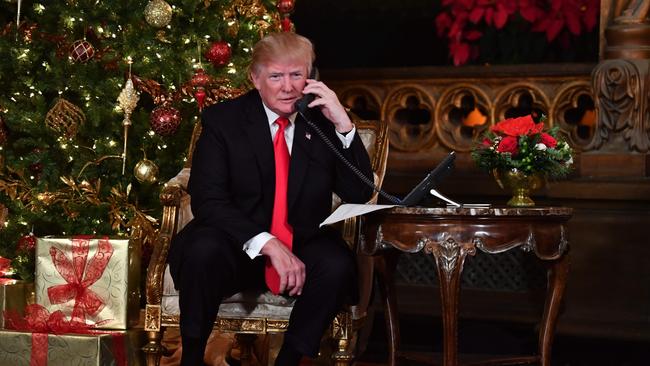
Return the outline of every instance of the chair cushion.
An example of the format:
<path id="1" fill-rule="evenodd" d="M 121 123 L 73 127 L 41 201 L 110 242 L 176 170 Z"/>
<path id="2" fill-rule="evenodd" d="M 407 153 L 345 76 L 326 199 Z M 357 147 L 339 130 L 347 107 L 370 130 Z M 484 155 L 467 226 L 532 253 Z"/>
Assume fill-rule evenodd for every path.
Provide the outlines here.
<path id="1" fill-rule="evenodd" d="M 218 316 L 224 317 L 271 318 L 281 320 L 288 320 L 294 303 L 296 299 L 289 297 L 275 295 L 269 291 L 244 291 L 236 294 L 224 300 L 220 306 Z M 180 312 L 178 300 L 179 292 L 175 289 L 168 266 L 166 266 L 163 284 L 162 310 L 164 315 L 179 315 Z"/>

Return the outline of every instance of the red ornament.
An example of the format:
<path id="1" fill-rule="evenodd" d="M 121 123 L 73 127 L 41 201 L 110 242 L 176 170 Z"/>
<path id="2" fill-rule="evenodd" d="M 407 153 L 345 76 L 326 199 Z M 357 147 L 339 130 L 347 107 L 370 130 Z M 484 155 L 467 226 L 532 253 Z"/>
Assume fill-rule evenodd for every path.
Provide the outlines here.
<path id="1" fill-rule="evenodd" d="M 292 0 L 281 0 L 277 2 L 277 7 L 278 11 L 282 14 L 286 14 L 291 13 L 294 9 L 294 1 Z"/>
<path id="2" fill-rule="evenodd" d="M 17 246 L 17 252 L 20 253 L 33 253 L 35 250 L 35 248 L 37 240 L 36 236 L 32 233 L 30 233 L 19 238 Z"/>
<path id="3" fill-rule="evenodd" d="M 154 109 L 151 114 L 150 119 L 150 125 L 154 132 L 159 135 L 165 137 L 173 135 L 177 130 L 181 121 L 181 115 L 179 110 L 173 107 L 164 105 Z"/>
<path id="4" fill-rule="evenodd" d="M 202 111 L 204 105 L 204 101 L 206 96 L 206 94 L 203 88 L 199 88 L 194 94 L 195 98 L 196 98 L 199 109 L 199 111 Z"/>
<path id="5" fill-rule="evenodd" d="M 202 68 L 196 69 L 196 71 L 191 81 L 191 85 L 196 89 L 194 95 L 197 101 L 200 111 L 202 111 L 204 105 L 204 101 L 206 96 L 205 87 L 211 83 L 212 81 L 211 77 L 207 74 L 206 74 Z"/>
<path id="6" fill-rule="evenodd" d="M 285 16 L 281 21 L 282 32 L 290 32 L 292 28 L 292 23 L 288 16 Z"/>
<path id="7" fill-rule="evenodd" d="M 8 132 L 3 119 L 2 115 L 0 115 L 0 145 L 4 145 L 7 141 L 8 137 Z"/>
<path id="8" fill-rule="evenodd" d="M 95 53 L 95 49 L 90 43 L 85 40 L 77 40 L 71 45 L 70 50 L 70 56 L 73 61 L 83 63 L 87 61 L 93 57 Z"/>
<path id="9" fill-rule="evenodd" d="M 214 42 L 206 52 L 204 57 L 209 61 L 216 67 L 221 67 L 226 65 L 230 60 L 232 54 L 230 45 L 227 42 L 222 41 Z"/>

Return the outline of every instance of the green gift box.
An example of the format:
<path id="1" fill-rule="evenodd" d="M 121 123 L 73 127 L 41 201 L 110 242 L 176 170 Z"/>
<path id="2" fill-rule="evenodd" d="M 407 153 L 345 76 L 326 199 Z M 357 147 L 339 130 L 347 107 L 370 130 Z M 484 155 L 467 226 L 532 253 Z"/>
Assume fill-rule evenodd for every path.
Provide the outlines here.
<path id="1" fill-rule="evenodd" d="M 28 282 L 10 279 L 0 279 L 0 329 L 5 329 L 5 320 L 4 313 L 7 311 L 16 313 L 22 315 L 25 308 L 28 302 L 28 299 L 34 291 L 34 286 L 32 282 Z"/>
<path id="2" fill-rule="evenodd" d="M 51 366 L 138 366 L 143 364 L 137 349 L 142 335 L 142 331 L 112 331 L 106 334 L 44 334 L 4 330 L 0 330 L 0 365 L 29 366 L 33 358 L 39 358 L 42 365 Z"/>

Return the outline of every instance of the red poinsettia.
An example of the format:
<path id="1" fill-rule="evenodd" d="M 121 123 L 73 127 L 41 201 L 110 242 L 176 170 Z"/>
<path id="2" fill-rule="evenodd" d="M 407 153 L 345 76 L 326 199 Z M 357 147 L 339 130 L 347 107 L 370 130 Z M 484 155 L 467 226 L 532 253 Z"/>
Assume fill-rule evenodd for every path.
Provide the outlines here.
<path id="1" fill-rule="evenodd" d="M 517 9 L 517 1 L 509 0 L 477 0 L 470 12 L 469 19 L 475 24 L 479 23 L 483 19 L 489 27 L 490 26 L 494 25 L 496 29 L 500 29 L 504 27 L 508 19 Z"/>
<path id="2" fill-rule="evenodd" d="M 490 128 L 492 132 L 509 136 L 516 137 L 535 134 L 541 132 L 544 126 L 543 123 L 535 123 L 530 114 L 523 117 L 507 119 L 496 124 Z"/>
<path id="3" fill-rule="evenodd" d="M 599 0 L 550 0 L 550 6 L 546 15 L 538 20 L 533 26 L 532 31 L 545 32 L 548 41 L 553 41 L 565 27 L 574 35 L 580 35 L 583 30 L 590 31 L 594 28 L 598 21 L 599 4 Z"/>
<path id="4" fill-rule="evenodd" d="M 461 65 L 477 57 L 479 51 L 476 43 L 483 35 L 481 26 L 493 27 L 500 30 L 517 14 L 532 25 L 531 30 L 535 32 L 544 32 L 549 42 L 554 41 L 565 27 L 572 35 L 579 35 L 584 31 L 592 31 L 598 22 L 599 0 L 443 0 L 441 4 L 443 10 L 435 19 L 438 35 L 447 38 L 449 43 L 449 51 L 455 65 Z"/>
<path id="5" fill-rule="evenodd" d="M 461 0 L 457 1 L 449 0 L 443 1 L 443 6 L 450 6 L 450 12 L 443 12 L 438 15 L 435 20 L 437 30 L 440 37 L 448 37 L 450 54 L 452 57 L 454 65 L 461 65 L 478 55 L 478 46 L 471 44 L 481 38 L 482 33 L 474 29 L 466 29 L 469 21 L 470 9 L 474 6 L 475 0 Z"/>

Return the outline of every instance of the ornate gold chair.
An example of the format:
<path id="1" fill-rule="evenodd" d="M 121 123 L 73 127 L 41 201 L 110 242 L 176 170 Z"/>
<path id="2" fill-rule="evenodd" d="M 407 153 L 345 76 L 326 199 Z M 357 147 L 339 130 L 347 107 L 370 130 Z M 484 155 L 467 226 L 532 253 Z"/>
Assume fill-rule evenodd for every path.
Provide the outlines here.
<path id="1" fill-rule="evenodd" d="M 162 335 L 166 327 L 179 327 L 178 293 L 174 288 L 166 261 L 171 240 L 174 234 L 192 219 L 189 206 L 190 198 L 186 190 L 192 158 L 193 149 L 202 127 L 197 122 L 192 135 L 187 162 L 183 170 L 166 184 L 161 194 L 161 200 L 164 206 L 160 234 L 155 246 L 148 268 L 146 284 L 145 330 L 149 341 L 143 348 L 146 356 L 148 366 L 158 366 L 162 354 L 166 351 L 161 344 Z M 286 330 L 293 303 L 288 297 L 274 295 L 270 292 L 261 293 L 252 291 L 239 293 L 222 302 L 214 328 L 220 331 L 236 333 L 236 338 L 240 346 L 242 365 L 251 364 L 251 346 L 257 334 L 278 333 Z M 359 263 L 360 303 L 355 306 L 348 306 L 338 314 L 331 327 L 331 335 L 335 342 L 335 348 L 331 356 L 335 365 L 349 365 L 353 359 L 355 333 L 360 327 L 366 315 L 372 284 L 372 259 L 359 253 L 357 257 Z M 377 185 L 381 186 L 385 174 L 388 152 L 387 123 L 375 121 L 355 121 L 357 130 L 369 153 Z M 342 224 L 342 233 L 349 245 L 356 250 L 356 243 L 358 236 L 357 222 L 353 217 Z M 368 203 L 377 203 L 376 192 Z M 334 206 L 339 202 L 338 197 L 334 197 Z M 269 363 L 268 357 L 261 362 Z"/>

